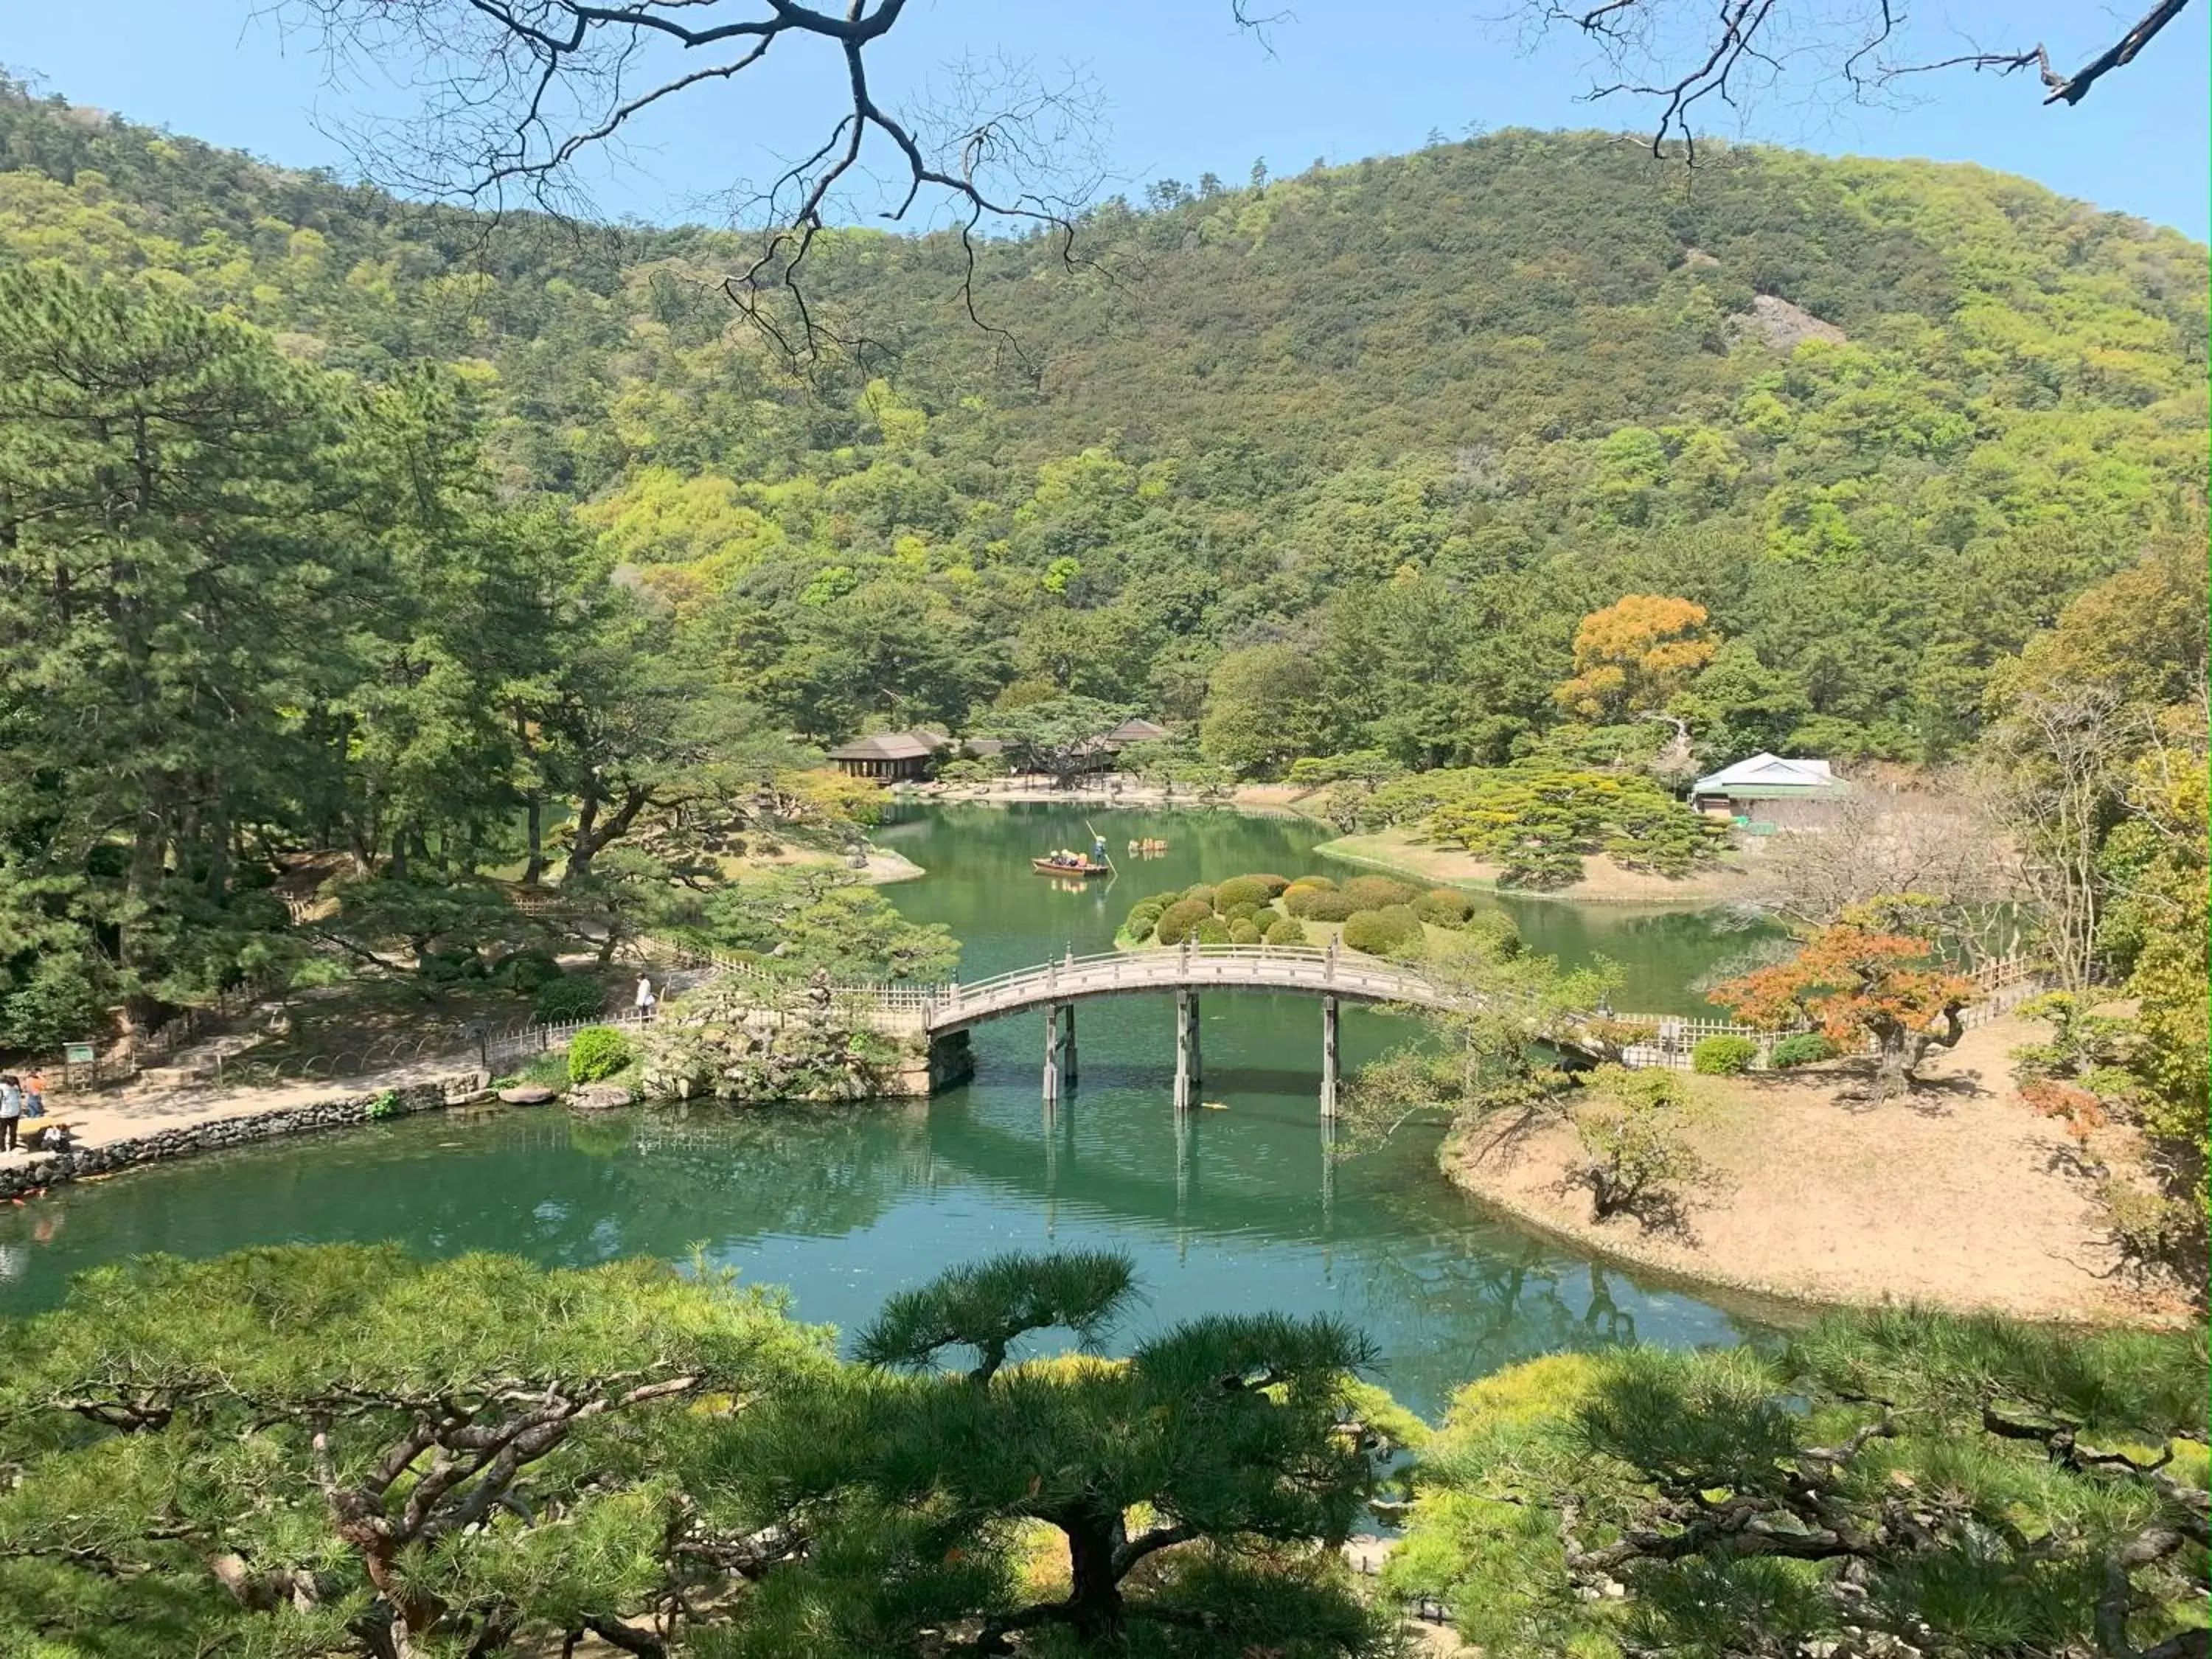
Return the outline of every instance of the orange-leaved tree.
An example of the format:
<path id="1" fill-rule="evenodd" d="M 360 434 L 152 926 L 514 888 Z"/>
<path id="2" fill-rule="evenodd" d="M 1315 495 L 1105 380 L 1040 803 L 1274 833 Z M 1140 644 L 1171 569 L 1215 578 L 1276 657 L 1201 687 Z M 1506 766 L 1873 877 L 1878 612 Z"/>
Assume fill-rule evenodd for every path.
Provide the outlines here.
<path id="1" fill-rule="evenodd" d="M 1795 957 L 1723 983 L 1711 993 L 1711 1000 L 1732 1008 L 1739 1018 L 1767 1029 L 1809 1021 L 1840 1046 L 1853 1047 L 1870 1039 L 1878 1051 L 1874 1099 L 1911 1087 L 1929 1048 L 1954 1047 L 1965 1033 L 1960 1012 L 1975 995 L 1975 983 L 1937 958 L 1931 925 L 1942 901 L 1918 895 L 1890 896 L 1847 908 L 1836 922 L 1810 933 Z"/>
<path id="2" fill-rule="evenodd" d="M 1721 641 L 1707 629 L 1706 609 L 1687 599 L 1658 595 L 1631 594 L 1582 618 L 1573 645 L 1574 677 L 1557 687 L 1554 697 L 1567 708 L 1591 720 L 1616 721 L 1663 708 L 1711 660 Z"/>

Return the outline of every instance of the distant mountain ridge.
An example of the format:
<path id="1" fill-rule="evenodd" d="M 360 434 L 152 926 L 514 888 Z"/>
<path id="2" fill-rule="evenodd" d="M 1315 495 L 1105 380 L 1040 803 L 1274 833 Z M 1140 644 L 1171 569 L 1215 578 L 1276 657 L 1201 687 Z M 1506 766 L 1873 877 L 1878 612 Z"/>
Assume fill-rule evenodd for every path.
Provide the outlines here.
<path id="1" fill-rule="evenodd" d="M 1195 718 L 1223 654 L 1287 641 L 1318 659 L 1382 586 L 1413 583 L 1407 638 L 1368 653 L 1382 686 L 1334 685 L 1344 714 L 1314 742 L 1386 747 L 1422 762 L 1490 756 L 1549 720 L 1575 617 L 1632 590 L 1680 593 L 1705 605 L 1757 673 L 1790 681 L 1762 737 L 1914 757 L 1948 753 L 1976 726 L 1986 667 L 2205 492 L 2207 250 L 2181 236 L 1976 167 L 1715 148 L 1694 174 L 1656 167 L 1613 135 L 1517 131 L 1203 194 L 1163 181 L 1145 211 L 1112 202 L 1085 216 L 1073 271 L 1044 238 L 987 245 L 968 321 L 951 240 L 840 231 L 819 248 L 811 294 L 843 331 L 872 343 L 858 359 L 796 368 L 738 320 L 717 286 L 744 245 L 696 227 L 580 234 L 421 206 L 15 92 L 0 94 L 0 261 L 47 258 L 115 277 L 155 276 L 271 331 L 289 351 L 375 379 L 418 358 L 451 362 L 481 394 L 504 485 L 576 500 L 616 556 L 728 645 L 726 666 L 787 699 L 802 729 L 836 730 L 864 718 L 955 718 L 1021 678 Z M 959 670 L 940 675 L 854 642 L 912 617 Z M 797 644 L 828 628 L 851 690 L 834 693 Z"/>

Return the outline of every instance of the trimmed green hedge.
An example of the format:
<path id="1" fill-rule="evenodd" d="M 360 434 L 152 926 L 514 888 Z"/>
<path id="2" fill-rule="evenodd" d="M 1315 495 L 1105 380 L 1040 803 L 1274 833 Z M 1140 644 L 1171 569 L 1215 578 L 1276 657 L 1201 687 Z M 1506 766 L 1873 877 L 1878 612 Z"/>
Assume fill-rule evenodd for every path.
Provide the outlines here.
<path id="1" fill-rule="evenodd" d="M 1200 945 L 1219 945 L 1231 943 L 1229 925 L 1218 918 L 1209 916 L 1198 922 L 1191 931 L 1190 936 L 1194 943 Z"/>
<path id="2" fill-rule="evenodd" d="M 1399 956 L 1419 948 L 1424 938 L 1420 919 L 1408 905 L 1396 904 L 1378 908 L 1359 910 L 1345 921 L 1341 937 L 1345 947 L 1377 956 Z"/>
<path id="3" fill-rule="evenodd" d="M 1303 924 L 1295 918 L 1285 917 L 1273 921 L 1266 930 L 1263 941 L 1269 945 L 1302 945 L 1308 943 L 1308 935 Z"/>
<path id="4" fill-rule="evenodd" d="M 1758 1057 L 1759 1044 L 1752 1038 L 1729 1035 L 1715 1035 L 1698 1041 L 1692 1050 L 1692 1068 L 1694 1073 L 1708 1075 L 1733 1075 L 1747 1072 Z"/>
<path id="5" fill-rule="evenodd" d="M 1240 945 L 1261 944 L 1264 937 L 1261 927 L 1249 918 L 1237 918 L 1229 924 L 1229 943 Z"/>
<path id="6" fill-rule="evenodd" d="M 596 1081 L 621 1071 L 634 1059 L 634 1048 L 628 1036 L 612 1027 L 589 1026 L 576 1032 L 571 1041 L 567 1057 L 568 1075 L 571 1083 L 582 1084 Z"/>

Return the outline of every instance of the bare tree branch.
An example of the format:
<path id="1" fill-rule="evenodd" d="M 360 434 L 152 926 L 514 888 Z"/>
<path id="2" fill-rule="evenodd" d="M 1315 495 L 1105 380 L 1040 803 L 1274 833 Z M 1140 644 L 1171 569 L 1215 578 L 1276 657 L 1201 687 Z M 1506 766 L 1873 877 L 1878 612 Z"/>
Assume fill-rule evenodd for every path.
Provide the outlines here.
<path id="1" fill-rule="evenodd" d="M 984 319 L 977 294 L 982 240 L 1001 231 L 1044 232 L 1073 268 L 1075 216 L 1100 181 L 1094 159 L 1097 98 L 1079 73 L 1049 82 L 1026 64 L 955 65 L 951 92 L 910 114 L 895 111 L 872 84 L 869 52 L 899 24 L 908 0 L 852 0 L 836 11 L 779 0 L 269 0 L 276 15 L 308 19 L 336 66 L 359 58 L 404 68 L 420 105 L 406 119 L 354 128 L 343 136 L 375 180 L 408 193 L 496 212 L 517 204 L 567 221 L 589 206 L 577 169 L 592 152 L 613 149 L 659 106 L 709 86 L 728 87 L 808 46 L 836 52 L 842 90 L 826 131 L 761 190 L 737 185 L 725 200 L 758 239 L 755 254 L 717 284 L 746 317 L 794 356 L 860 344 L 832 323 L 805 283 L 805 271 L 825 229 L 864 212 L 905 225 L 925 201 L 945 210 L 963 253 L 958 292 L 969 319 L 1013 347 L 1012 337 Z M 878 155 L 895 169 L 887 179 L 869 171 Z"/>
<path id="2" fill-rule="evenodd" d="M 1966 51 L 1924 57 L 1916 52 L 1905 0 L 1523 0 L 1514 12 L 1531 38 L 1566 31 L 1593 45 L 1612 76 L 1595 82 L 1586 97 L 1594 100 L 1626 95 L 1659 102 L 1649 147 L 1662 158 L 1674 145 L 1684 161 L 1694 162 L 1699 137 L 1693 118 L 1707 99 L 1735 107 L 1771 88 L 1794 66 L 1841 81 L 1855 100 L 1869 102 L 1905 78 L 1958 68 L 2009 74 L 2033 68 L 2046 90 L 2045 102 L 2078 104 L 2103 76 L 2131 62 L 2185 8 L 2189 0 L 2160 0 L 2123 35 L 2069 76 L 2055 71 L 2045 44 L 1991 49 L 1970 41 Z"/>

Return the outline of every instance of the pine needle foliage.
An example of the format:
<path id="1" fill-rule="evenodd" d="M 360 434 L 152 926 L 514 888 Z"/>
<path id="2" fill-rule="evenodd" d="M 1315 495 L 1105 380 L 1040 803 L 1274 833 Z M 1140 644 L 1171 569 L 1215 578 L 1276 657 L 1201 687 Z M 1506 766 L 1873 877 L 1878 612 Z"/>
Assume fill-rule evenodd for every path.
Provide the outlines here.
<path id="1" fill-rule="evenodd" d="M 986 1384 L 1005 1364 L 1010 1345 L 1024 1334 L 1058 1328 L 1072 1331 L 1086 1350 L 1093 1349 L 1127 1302 L 1133 1286 L 1133 1263 L 1121 1253 L 1073 1252 L 1042 1255 L 1015 1252 L 951 1269 L 924 1286 L 894 1295 L 856 1341 L 855 1357 L 866 1365 L 912 1370 L 932 1366 L 946 1347 L 970 1347 L 978 1357 L 969 1380 Z"/>
<path id="2" fill-rule="evenodd" d="M 1127 1263 L 1116 1256 L 1008 1257 L 954 1272 L 895 1301 L 860 1345 L 871 1364 L 741 1421 L 728 1466 L 754 1471 L 767 1508 L 803 1527 L 827 1516 L 836 1551 L 787 1566 L 772 1599 L 781 1615 L 804 1616 L 817 1653 L 905 1651 L 934 1626 L 964 1619 L 978 1652 L 1079 1650 L 1236 1655 L 1261 1646 L 1301 1656 L 1366 1653 L 1382 1638 L 1334 1554 L 1372 1492 L 1385 1414 L 1353 1380 L 1376 1357 L 1366 1340 L 1334 1320 L 1223 1316 L 1185 1322 L 1139 1344 L 1125 1360 L 1076 1355 L 1007 1365 L 990 1359 L 1024 1334 L 1059 1326 L 1097 1338 L 1131 1294 Z M 1066 1563 L 1065 1579 L 1041 1600 L 1017 1571 L 1038 1527 L 1055 1535 Z M 966 1376 L 931 1369 L 941 1349 L 957 1345 L 987 1355 Z M 775 1652 L 769 1636 L 756 1631 L 736 1652 Z M 834 1573 L 850 1592 L 832 1595 L 824 1579 Z"/>
<path id="3" fill-rule="evenodd" d="M 1415 1470 L 1419 1495 L 1406 1545 L 1388 1571 L 1393 1588 L 1442 1596 L 1466 1636 L 1494 1656 L 1747 1654 L 2171 1656 L 2202 1651 L 2207 1537 L 2205 1347 L 2201 1334 L 2075 1334 L 1906 1307 L 1824 1319 L 1779 1352 L 1639 1350 L 1541 1359 L 1465 1389 Z"/>
<path id="4" fill-rule="evenodd" d="M 62 1310 L 0 1330 L 0 1450 L 14 1476 L 0 1503 L 0 1651 L 127 1656 L 223 1651 L 268 1656 L 498 1652 L 523 1631 L 599 1629 L 680 1589 L 714 1542 L 673 1481 L 707 1401 L 726 1410 L 830 1365 L 821 1338 L 788 1322 L 774 1297 L 642 1260 L 575 1272 L 545 1272 L 509 1258 L 481 1255 L 424 1265 L 387 1246 L 258 1249 L 202 1263 L 153 1256 L 83 1274 Z"/>

